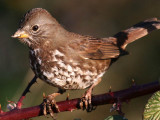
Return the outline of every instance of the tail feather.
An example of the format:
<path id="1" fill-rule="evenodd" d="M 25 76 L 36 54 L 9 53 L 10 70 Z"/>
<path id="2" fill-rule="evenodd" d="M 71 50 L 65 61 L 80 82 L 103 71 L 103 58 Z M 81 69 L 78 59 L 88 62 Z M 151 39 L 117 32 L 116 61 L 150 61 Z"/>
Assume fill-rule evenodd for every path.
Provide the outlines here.
<path id="1" fill-rule="evenodd" d="M 149 19 L 144 21 L 137 24 L 136 24 L 130 28 L 122 31 L 114 35 L 114 36 L 112 37 L 117 39 L 117 45 L 120 49 L 125 50 L 126 46 L 130 43 L 131 43 L 140 38 L 146 35 L 152 31 L 158 29 L 160 29 L 160 20 L 157 20 L 157 18 L 151 18 L 153 19 Z"/>

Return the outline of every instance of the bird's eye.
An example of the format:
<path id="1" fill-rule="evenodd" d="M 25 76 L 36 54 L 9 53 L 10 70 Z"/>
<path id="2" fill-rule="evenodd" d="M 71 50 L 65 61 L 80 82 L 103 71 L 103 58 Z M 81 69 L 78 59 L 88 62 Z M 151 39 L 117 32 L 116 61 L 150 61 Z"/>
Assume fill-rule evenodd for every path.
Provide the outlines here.
<path id="1" fill-rule="evenodd" d="M 33 31 L 37 31 L 39 29 L 38 25 L 34 25 L 32 28 Z"/>

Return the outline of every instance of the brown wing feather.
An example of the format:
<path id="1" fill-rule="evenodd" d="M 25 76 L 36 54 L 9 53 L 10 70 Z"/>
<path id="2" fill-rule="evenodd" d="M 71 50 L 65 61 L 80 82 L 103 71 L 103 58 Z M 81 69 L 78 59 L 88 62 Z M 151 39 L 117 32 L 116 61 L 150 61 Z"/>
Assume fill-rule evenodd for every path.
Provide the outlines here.
<path id="1" fill-rule="evenodd" d="M 100 39 L 94 38 L 88 37 L 90 38 L 84 39 L 82 40 L 80 46 L 80 50 L 79 54 L 86 59 L 107 59 L 114 58 L 118 57 L 120 53 L 119 49 L 114 42 L 114 38 L 113 40 L 108 38 L 104 38 Z"/>

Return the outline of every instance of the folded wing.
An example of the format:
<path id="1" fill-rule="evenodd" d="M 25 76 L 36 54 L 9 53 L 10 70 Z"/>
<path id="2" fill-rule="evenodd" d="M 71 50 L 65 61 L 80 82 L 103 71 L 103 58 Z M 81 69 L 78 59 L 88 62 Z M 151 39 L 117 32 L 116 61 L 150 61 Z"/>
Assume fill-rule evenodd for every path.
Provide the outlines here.
<path id="1" fill-rule="evenodd" d="M 115 39 L 109 38 L 103 38 L 101 39 L 89 37 L 87 39 L 83 39 L 80 44 L 79 49 L 80 47 L 79 52 L 79 54 L 86 59 L 98 59 L 98 60 L 102 59 L 106 59 L 117 58 L 119 56 L 120 52 L 120 51 L 116 44 Z"/>

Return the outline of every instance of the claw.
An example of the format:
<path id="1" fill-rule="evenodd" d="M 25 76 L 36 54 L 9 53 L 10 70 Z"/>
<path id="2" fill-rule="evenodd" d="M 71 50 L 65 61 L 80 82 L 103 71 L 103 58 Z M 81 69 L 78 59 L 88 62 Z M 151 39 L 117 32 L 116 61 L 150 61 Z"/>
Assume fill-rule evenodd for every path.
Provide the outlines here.
<path id="1" fill-rule="evenodd" d="M 82 110 L 86 109 L 87 112 L 90 112 L 94 109 L 91 103 L 91 95 L 92 89 L 88 89 L 85 93 L 81 99 L 80 103 L 79 104 L 79 105 Z"/>
<path id="2" fill-rule="evenodd" d="M 88 109 L 88 101 L 86 100 L 84 101 L 85 105 L 85 108 Z"/>
<path id="3" fill-rule="evenodd" d="M 48 106 L 49 112 L 51 117 L 54 118 L 54 114 L 52 109 L 51 106 L 51 105 Z"/>
<path id="4" fill-rule="evenodd" d="M 93 108 L 92 104 L 88 104 L 88 107 L 87 112 L 92 112 L 90 111 L 95 110 L 95 108 Z"/>
<path id="5" fill-rule="evenodd" d="M 57 104 L 54 104 L 55 108 L 56 108 L 57 112 L 60 112 L 59 108 Z"/>
<path id="6" fill-rule="evenodd" d="M 50 113 L 50 116 L 55 119 L 54 113 L 54 109 L 56 112 L 60 112 L 58 105 L 56 104 L 55 97 L 61 94 L 59 93 L 54 93 L 50 95 L 46 96 L 44 92 L 43 95 L 43 104 L 42 102 L 43 108 L 43 113 L 46 117 L 47 113 Z"/>
<path id="7" fill-rule="evenodd" d="M 47 114 L 46 105 L 47 104 L 43 103 L 43 113 L 46 117 Z"/>
<path id="8" fill-rule="evenodd" d="M 80 107 L 83 111 L 83 103 L 82 98 L 79 104 Z"/>

